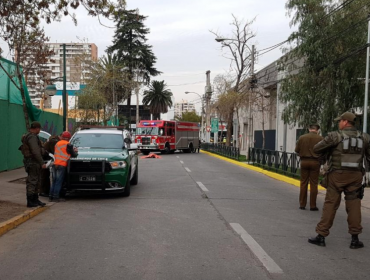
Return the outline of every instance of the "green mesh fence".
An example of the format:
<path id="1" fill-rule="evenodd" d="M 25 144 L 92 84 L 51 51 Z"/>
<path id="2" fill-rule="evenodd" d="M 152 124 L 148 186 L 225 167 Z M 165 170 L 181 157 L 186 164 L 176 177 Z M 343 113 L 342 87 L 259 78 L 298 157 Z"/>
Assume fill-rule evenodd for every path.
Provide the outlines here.
<path id="1" fill-rule="evenodd" d="M 21 137 L 26 132 L 26 128 L 22 102 L 21 94 L 18 88 L 10 79 L 3 69 L 0 69 L 0 126 L 2 130 L 0 141 L 0 146 L 4 152 L 0 152 L 0 171 L 15 169 L 23 166 L 23 159 L 22 155 L 18 149 L 21 143 Z M 25 81 L 23 79 L 23 87 L 25 91 L 25 96 L 27 108 L 29 115 L 30 122 L 35 121 L 39 121 L 42 126 L 42 130 L 46 131 L 53 135 L 60 134 L 63 129 L 63 117 L 57 114 L 46 112 L 35 107 L 32 104 Z M 1 66 L 12 76 L 16 73 L 16 64 L 10 61 L 4 59 L 0 59 Z M 68 123 L 68 131 L 74 131 L 75 121 L 69 118 Z M 17 78 L 13 78 L 13 81 L 17 84 Z"/>

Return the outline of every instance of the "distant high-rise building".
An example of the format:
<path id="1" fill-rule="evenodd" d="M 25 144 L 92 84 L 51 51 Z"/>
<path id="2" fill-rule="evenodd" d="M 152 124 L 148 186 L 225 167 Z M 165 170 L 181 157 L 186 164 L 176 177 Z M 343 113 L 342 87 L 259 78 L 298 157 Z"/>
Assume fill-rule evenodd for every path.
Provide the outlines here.
<path id="1" fill-rule="evenodd" d="M 191 102 L 191 103 L 186 100 L 182 100 L 181 102 L 176 102 L 174 105 L 174 116 L 181 116 L 184 112 L 188 112 L 195 111 L 193 112 L 197 111 L 195 109 L 194 103 Z"/>
<path id="2" fill-rule="evenodd" d="M 92 43 L 65 43 L 66 47 L 66 77 L 67 83 L 77 83 L 81 85 L 85 84 L 86 79 L 89 77 L 89 62 L 98 60 L 98 49 L 96 45 Z M 48 69 L 50 74 L 51 74 L 50 79 L 55 81 L 56 80 L 61 81 L 63 77 L 63 47 L 64 43 L 46 43 L 54 52 L 54 55 L 50 57 L 49 61 L 44 67 Z M 42 98 L 44 97 L 44 88 L 36 88 L 28 87 L 29 93 L 32 102 L 36 107 L 40 108 Z M 46 108 L 50 108 L 52 103 L 49 97 L 45 100 L 44 107 Z M 69 99 L 74 97 L 69 95 Z"/>

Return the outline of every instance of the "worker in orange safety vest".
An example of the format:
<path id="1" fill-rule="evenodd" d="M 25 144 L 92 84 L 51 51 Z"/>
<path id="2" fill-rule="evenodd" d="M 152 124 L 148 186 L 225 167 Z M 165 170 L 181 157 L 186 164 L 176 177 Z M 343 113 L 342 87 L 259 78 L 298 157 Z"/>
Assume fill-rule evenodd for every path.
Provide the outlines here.
<path id="1" fill-rule="evenodd" d="M 62 201 L 59 196 L 61 190 L 65 175 L 68 163 L 69 157 L 77 157 L 77 148 L 74 148 L 69 142 L 71 135 L 68 131 L 64 131 L 60 136 L 61 140 L 55 145 L 54 154 L 55 159 L 52 173 L 53 177 L 52 180 L 52 184 L 50 192 L 49 201 L 58 202 Z"/>

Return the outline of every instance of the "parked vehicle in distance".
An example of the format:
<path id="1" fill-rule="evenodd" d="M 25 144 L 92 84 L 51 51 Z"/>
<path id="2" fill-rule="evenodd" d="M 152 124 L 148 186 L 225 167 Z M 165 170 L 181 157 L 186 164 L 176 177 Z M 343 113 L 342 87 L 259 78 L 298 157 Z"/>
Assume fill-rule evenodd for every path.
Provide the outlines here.
<path id="1" fill-rule="evenodd" d="M 92 191 L 104 193 L 119 193 L 124 196 L 129 196 L 131 185 L 136 185 L 138 182 L 138 158 L 136 149 L 130 147 L 131 139 L 130 132 L 119 127 L 86 127 L 76 132 L 71 139 L 70 143 L 78 148 L 78 157 L 70 159 L 67 168 L 67 179 L 66 192 L 77 191 Z"/>
<path id="2" fill-rule="evenodd" d="M 174 121 L 152 120 L 141 120 L 136 130 L 136 136 L 135 140 L 141 152 L 146 155 L 152 152 L 160 151 L 162 153 L 174 153 L 175 150 L 181 150 L 185 153 L 195 152 L 195 151 L 199 146 L 199 124 L 192 122 Z"/>

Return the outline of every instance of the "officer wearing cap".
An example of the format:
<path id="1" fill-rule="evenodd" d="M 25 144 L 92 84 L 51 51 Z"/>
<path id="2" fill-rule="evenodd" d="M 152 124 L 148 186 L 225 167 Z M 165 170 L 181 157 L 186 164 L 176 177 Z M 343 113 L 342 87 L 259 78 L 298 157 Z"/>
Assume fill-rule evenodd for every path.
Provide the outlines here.
<path id="1" fill-rule="evenodd" d="M 321 156 L 327 153 L 328 158 L 329 172 L 327 176 L 327 190 L 321 219 L 316 228 L 317 237 L 308 238 L 308 242 L 320 246 L 326 246 L 325 239 L 329 234 L 329 231 L 332 226 L 336 212 L 339 207 L 341 199 L 341 193 L 344 192 L 349 232 L 352 236 L 350 247 L 352 249 L 364 248 L 364 244 L 358 239 L 358 235 L 362 232 L 361 219 L 361 195 L 359 194 L 362 184 L 364 172 L 363 163 L 364 156 L 369 162 L 370 158 L 370 147 L 369 143 L 370 139 L 369 135 L 356 130 L 355 125 L 356 116 L 352 113 L 346 112 L 334 120 L 338 122 L 339 131 L 331 132 L 320 142 L 314 147 L 313 151 Z"/>
<path id="2" fill-rule="evenodd" d="M 309 133 L 302 135 L 297 142 L 295 149 L 295 152 L 299 154 L 300 158 L 301 173 L 300 188 L 299 202 L 301 211 L 305 209 L 307 202 L 307 193 L 308 185 L 310 182 L 310 211 L 318 211 L 316 204 L 317 195 L 318 191 L 318 180 L 319 176 L 320 168 L 319 156 L 313 152 L 313 147 L 323 139 L 323 136 L 318 135 L 320 127 L 317 123 L 309 124 Z"/>
<path id="3" fill-rule="evenodd" d="M 41 128 L 41 124 L 38 122 L 32 122 L 28 133 L 24 134 L 21 139 L 22 144 L 19 149 L 22 153 L 24 157 L 24 163 L 25 169 L 28 175 L 26 182 L 27 207 L 45 206 L 46 204 L 40 201 L 38 196 L 41 180 L 41 168 L 46 168 L 43 159 L 43 153 L 44 153 L 40 139 L 38 138 Z"/>

